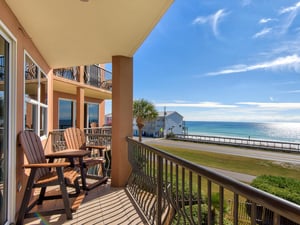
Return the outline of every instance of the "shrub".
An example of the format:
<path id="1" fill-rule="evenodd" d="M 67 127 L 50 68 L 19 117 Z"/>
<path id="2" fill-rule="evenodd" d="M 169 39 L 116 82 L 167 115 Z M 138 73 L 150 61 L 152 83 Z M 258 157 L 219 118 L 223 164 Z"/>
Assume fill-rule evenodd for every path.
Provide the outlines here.
<path id="1" fill-rule="evenodd" d="M 258 176 L 250 185 L 254 187 L 272 194 L 282 198 L 300 205 L 300 181 L 298 180 L 286 177 L 273 176 L 267 175 L 261 175 L 263 176 Z"/>

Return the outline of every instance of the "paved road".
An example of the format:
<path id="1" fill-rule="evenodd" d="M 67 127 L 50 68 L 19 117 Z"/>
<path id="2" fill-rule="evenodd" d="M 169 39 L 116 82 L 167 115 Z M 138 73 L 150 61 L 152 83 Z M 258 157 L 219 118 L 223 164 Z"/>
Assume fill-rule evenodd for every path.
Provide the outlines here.
<path id="1" fill-rule="evenodd" d="M 300 154 L 298 153 L 277 152 L 269 150 L 253 149 L 246 148 L 240 147 L 211 144 L 194 143 L 179 141 L 175 141 L 163 139 L 145 139 L 144 142 L 147 143 L 171 146 L 175 147 L 192 149 L 197 150 L 227 154 L 254 158 L 274 161 L 290 163 L 295 164 L 300 164 Z"/>
<path id="2" fill-rule="evenodd" d="M 261 149 L 257 150 L 253 149 L 239 147 L 229 146 L 211 144 L 191 143 L 192 142 L 173 141 L 164 139 L 160 139 L 144 138 L 143 142 L 147 144 L 156 144 L 160 145 L 171 146 L 181 148 L 186 148 L 194 150 L 203 151 L 214 152 L 218 153 L 234 155 L 254 158 L 275 161 L 286 163 L 299 164 L 300 166 L 300 154 L 290 153 L 277 152 L 261 150 Z M 212 168 L 209 168 L 225 175 L 244 182 L 249 183 L 256 177 L 251 175 L 243 174 L 230 171 Z"/>

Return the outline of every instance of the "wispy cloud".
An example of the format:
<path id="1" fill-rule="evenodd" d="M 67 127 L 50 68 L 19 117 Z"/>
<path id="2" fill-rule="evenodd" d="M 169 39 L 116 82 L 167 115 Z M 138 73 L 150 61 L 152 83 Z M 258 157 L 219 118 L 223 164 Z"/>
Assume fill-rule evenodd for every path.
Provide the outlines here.
<path id="1" fill-rule="evenodd" d="M 268 18 L 263 18 L 259 20 L 259 24 L 264 24 L 269 22 L 273 20 L 274 19 Z"/>
<path id="2" fill-rule="evenodd" d="M 285 33 L 292 24 L 296 17 L 297 17 L 300 7 L 300 2 L 297 2 L 295 5 L 283 8 L 279 11 L 279 12 L 280 15 L 284 14 L 288 14 L 288 15 L 284 22 L 282 26 L 282 28 L 281 32 L 284 33 Z"/>
<path id="3" fill-rule="evenodd" d="M 299 111 L 300 109 L 300 102 L 290 103 L 283 102 L 277 103 L 272 101 L 272 97 L 270 97 L 270 102 L 239 102 L 230 104 L 226 104 L 219 102 L 213 102 L 207 101 L 196 103 L 188 103 L 183 101 L 164 103 L 155 104 L 156 107 L 166 107 L 170 110 L 175 110 L 179 113 L 183 115 L 185 120 L 193 120 L 200 121 L 198 120 L 217 121 L 261 121 L 266 122 L 277 121 L 284 122 L 282 121 L 291 122 L 300 121 Z"/>
<path id="4" fill-rule="evenodd" d="M 245 6 L 250 5 L 252 0 L 242 0 L 242 6 Z"/>
<path id="5" fill-rule="evenodd" d="M 257 33 L 253 35 L 253 38 L 258 38 L 264 36 L 272 31 L 272 28 L 264 28 L 264 29 Z"/>
<path id="6" fill-rule="evenodd" d="M 300 90 L 290 90 L 292 91 L 287 91 L 284 93 L 293 93 L 291 94 L 296 93 L 300 93 Z"/>
<path id="7" fill-rule="evenodd" d="M 273 102 L 240 102 L 236 104 L 243 105 L 254 106 L 259 108 L 268 109 L 275 110 L 273 109 L 282 110 L 287 110 L 300 109 L 300 104 L 299 102 L 291 103 L 282 102 L 277 103 Z"/>
<path id="8" fill-rule="evenodd" d="M 235 108 L 238 106 L 234 105 L 231 105 L 223 104 L 216 102 L 208 102 L 190 103 L 182 103 L 174 102 L 176 103 L 171 102 L 173 103 L 158 103 L 154 105 L 157 107 L 185 107 L 202 108 Z"/>
<path id="9" fill-rule="evenodd" d="M 300 57 L 296 54 L 288 56 L 282 57 L 277 58 L 274 60 L 251 65 L 235 65 L 230 67 L 230 68 L 214 72 L 207 73 L 206 75 L 210 76 L 223 75 L 237 73 L 247 72 L 257 70 L 267 69 L 280 70 L 278 69 L 285 70 L 291 70 L 295 72 L 300 72 Z"/>
<path id="10" fill-rule="evenodd" d="M 281 14 L 288 13 L 297 11 L 300 7 L 300 2 L 297 2 L 295 5 L 283 8 L 278 12 Z"/>
<path id="11" fill-rule="evenodd" d="M 206 24 L 210 24 L 213 32 L 216 37 L 219 36 L 218 26 L 219 24 L 226 15 L 230 14 L 223 9 L 221 9 L 216 12 L 216 13 L 206 16 L 207 17 L 200 16 L 195 19 L 194 18 L 193 24 L 197 24 L 199 25 Z"/>

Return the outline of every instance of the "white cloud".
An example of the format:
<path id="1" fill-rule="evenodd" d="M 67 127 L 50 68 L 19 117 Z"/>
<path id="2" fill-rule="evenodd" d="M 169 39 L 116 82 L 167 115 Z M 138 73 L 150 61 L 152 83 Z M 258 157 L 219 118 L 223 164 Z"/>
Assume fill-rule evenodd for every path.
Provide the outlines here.
<path id="1" fill-rule="evenodd" d="M 288 13 L 297 11 L 300 7 L 300 2 L 297 2 L 294 6 L 286 7 L 280 10 L 279 13 L 280 14 Z"/>
<path id="2" fill-rule="evenodd" d="M 171 102 L 173 103 L 158 103 L 154 105 L 157 107 L 182 107 L 205 108 L 233 108 L 238 107 L 235 105 L 231 105 L 221 104 L 217 102 L 208 102 L 190 103 L 180 103 L 174 102 L 176 103 Z"/>
<path id="3" fill-rule="evenodd" d="M 264 29 L 257 33 L 253 35 L 253 38 L 258 38 L 264 36 L 272 31 L 272 28 L 264 28 Z"/>
<path id="4" fill-rule="evenodd" d="M 292 24 L 296 17 L 297 17 L 299 9 L 300 9 L 300 2 L 298 2 L 293 6 L 287 7 L 280 10 L 279 13 L 280 14 L 288 14 L 288 15 L 282 26 L 281 31 L 281 33 L 285 33 Z"/>
<path id="5" fill-rule="evenodd" d="M 273 109 L 280 110 L 287 110 L 300 109 L 300 104 L 299 102 L 291 103 L 287 103 L 283 102 L 279 103 L 271 102 L 240 102 L 236 104 L 243 105 L 254 106 L 259 108 L 270 109 L 275 110 Z"/>
<path id="6" fill-rule="evenodd" d="M 288 91 L 285 93 L 300 93 L 300 90 L 290 90 L 292 91 Z"/>
<path id="7" fill-rule="evenodd" d="M 300 57 L 296 54 L 292 55 L 283 57 L 279 57 L 272 61 L 270 61 L 259 63 L 252 65 L 235 65 L 229 68 L 230 69 L 225 69 L 220 71 L 207 73 L 206 75 L 211 76 L 222 75 L 236 73 L 247 72 L 255 70 L 268 69 L 279 70 L 277 69 L 286 70 L 292 70 L 296 72 L 300 72 Z"/>
<path id="8" fill-rule="evenodd" d="M 217 36 L 219 35 L 218 26 L 220 22 L 225 16 L 229 14 L 227 11 L 226 13 L 224 9 L 220 9 L 214 14 L 209 15 L 205 17 L 201 16 L 200 16 L 195 19 L 194 18 L 193 24 L 201 24 L 199 25 L 205 24 L 207 23 L 211 25 L 212 29 L 213 32 L 215 36 Z"/>
<path id="9" fill-rule="evenodd" d="M 176 111 L 184 116 L 184 120 L 191 121 L 242 121 L 247 122 L 245 121 L 258 122 L 300 122 L 300 115 L 298 107 L 294 112 L 286 108 L 283 109 L 280 107 L 267 108 L 259 107 L 253 104 L 254 105 L 236 105 L 239 107 L 227 108 L 195 108 L 193 109 L 189 108 L 175 107 L 171 109 Z M 292 110 L 295 110 L 294 106 Z"/>
<path id="10" fill-rule="evenodd" d="M 269 22 L 273 20 L 274 19 L 268 18 L 262 18 L 259 22 L 259 24 L 264 24 Z"/>

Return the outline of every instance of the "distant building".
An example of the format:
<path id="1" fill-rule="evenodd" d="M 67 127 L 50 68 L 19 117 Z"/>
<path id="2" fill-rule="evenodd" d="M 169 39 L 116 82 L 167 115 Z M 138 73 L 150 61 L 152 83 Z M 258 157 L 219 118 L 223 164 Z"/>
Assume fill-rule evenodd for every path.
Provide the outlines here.
<path id="1" fill-rule="evenodd" d="M 143 136 L 152 137 L 163 137 L 169 133 L 180 134 L 183 132 L 183 116 L 178 113 L 179 112 L 173 111 L 167 111 L 165 112 L 159 112 L 159 114 L 156 120 L 145 122 L 145 125 L 143 129 Z M 137 136 L 138 134 L 138 128 L 137 128 L 135 119 L 134 118 L 133 125 L 133 135 Z"/>
<path id="2" fill-rule="evenodd" d="M 111 114 L 107 114 L 105 115 L 105 119 L 104 126 L 111 126 L 112 124 L 112 114 L 110 113 Z"/>

